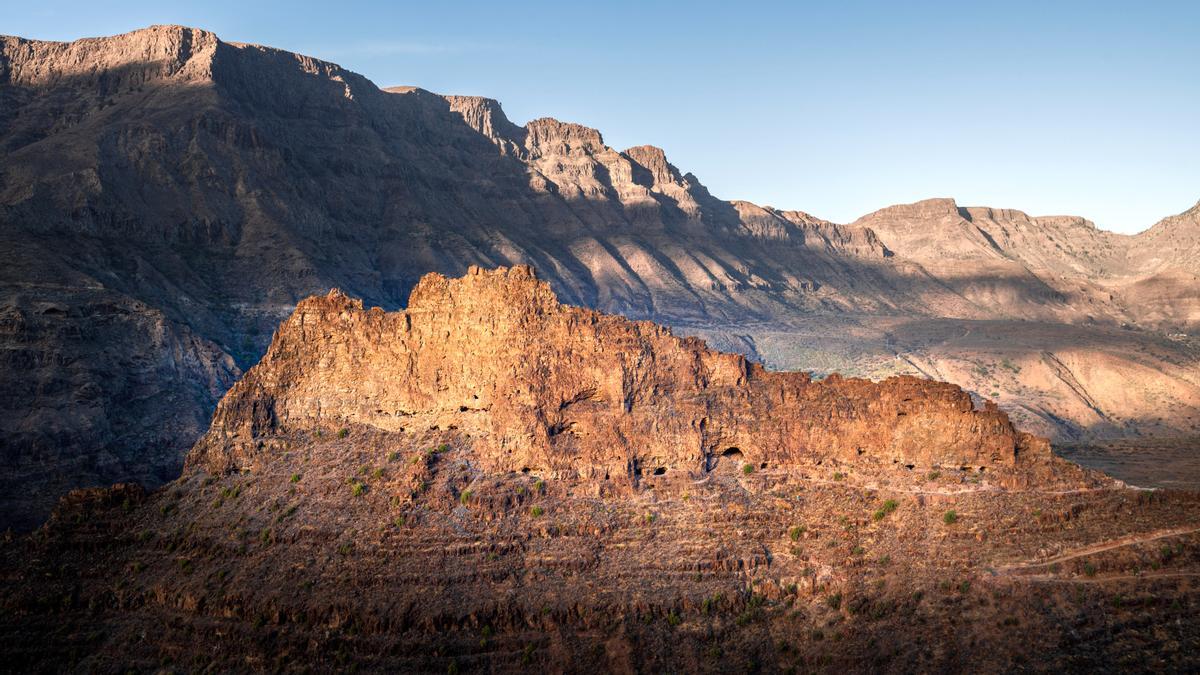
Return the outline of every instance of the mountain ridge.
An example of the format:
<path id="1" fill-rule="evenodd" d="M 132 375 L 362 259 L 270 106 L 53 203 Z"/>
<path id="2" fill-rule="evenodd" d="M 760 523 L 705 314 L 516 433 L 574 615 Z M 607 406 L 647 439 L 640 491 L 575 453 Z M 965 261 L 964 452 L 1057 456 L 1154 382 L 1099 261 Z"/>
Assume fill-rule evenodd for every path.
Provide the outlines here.
<path id="1" fill-rule="evenodd" d="M 928 373 L 952 380 L 1020 417 L 1020 424 L 1055 439 L 1195 432 L 1200 400 L 1195 344 L 1168 336 L 1200 327 L 1200 301 L 1189 247 L 1159 261 L 1148 244 L 1130 259 L 1095 230 L 1073 221 L 1041 220 L 1007 211 L 941 206 L 925 215 L 876 214 L 841 225 L 805 213 L 718 199 L 656 146 L 610 149 L 597 129 L 544 117 L 515 126 L 491 98 L 437 95 L 412 86 L 386 90 L 333 63 L 266 47 L 221 41 L 209 31 L 162 25 L 118 36 L 58 44 L 0 37 L 0 244 L 14 263 L 0 270 L 0 343 L 4 356 L 0 482 L 6 513 L 43 514 L 65 488 L 130 479 L 156 484 L 180 469 L 183 452 L 202 431 L 221 394 L 264 354 L 272 331 L 301 298 L 336 287 L 385 309 L 399 308 L 424 272 L 460 275 L 470 266 L 533 265 L 567 303 L 669 324 L 723 348 L 740 349 L 782 369 L 842 370 L 865 377 Z M 942 242 L 923 239 L 940 219 L 966 233 L 951 242 L 962 264 L 949 267 Z M 1006 360 L 1046 375 L 1029 386 L 997 376 Z M 963 346 L 959 336 L 1002 334 L 1017 350 L 1000 353 L 997 340 Z M 1159 230 L 1186 244 L 1194 220 L 1188 215 Z M 1089 231 L 1099 249 L 1071 248 L 1068 234 Z M 1136 394 L 1107 392 L 1110 382 L 1125 378 Z M 1116 276 L 1100 274 L 1109 258 L 1123 264 Z M 1065 378 L 1055 364 L 1087 362 Z M 1179 413 L 1168 419 L 1157 413 L 1165 400 Z M 1154 275 L 1121 276 L 1144 264 Z"/>

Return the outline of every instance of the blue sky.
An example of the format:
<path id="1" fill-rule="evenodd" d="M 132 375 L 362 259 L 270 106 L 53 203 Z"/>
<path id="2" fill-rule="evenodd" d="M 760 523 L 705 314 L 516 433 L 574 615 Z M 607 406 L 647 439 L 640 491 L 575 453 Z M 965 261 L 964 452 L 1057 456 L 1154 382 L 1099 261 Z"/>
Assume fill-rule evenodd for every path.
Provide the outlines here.
<path id="1" fill-rule="evenodd" d="M 1034 214 L 1076 213 L 1116 231 L 1135 232 L 1200 199 L 1200 2 L 831 2 L 827 3 L 489 2 L 483 3 L 383 2 L 66 2 L 44 0 L 10 4 L 0 17 L 0 33 L 59 40 L 116 33 L 155 23 L 180 23 L 214 30 L 224 40 L 262 43 L 331 60 L 385 85 L 413 84 L 441 93 L 479 94 L 498 98 L 514 122 L 546 115 L 595 126 L 616 149 L 646 143 L 660 145 L 680 169 L 693 172 L 718 196 L 804 210 L 843 223 L 885 205 L 936 196 L 953 196 L 962 204 L 1018 208 Z"/>

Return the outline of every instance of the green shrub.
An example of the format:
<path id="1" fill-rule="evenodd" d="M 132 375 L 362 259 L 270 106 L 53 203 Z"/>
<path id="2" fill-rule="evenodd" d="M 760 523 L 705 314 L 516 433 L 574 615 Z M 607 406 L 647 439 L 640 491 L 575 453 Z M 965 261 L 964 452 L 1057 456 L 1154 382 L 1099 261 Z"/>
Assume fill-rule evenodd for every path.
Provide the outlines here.
<path id="1" fill-rule="evenodd" d="M 403 527 L 406 523 L 406 517 L 402 515 L 397 517 L 393 520 L 393 524 L 398 528 Z"/>
<path id="2" fill-rule="evenodd" d="M 541 517 L 544 513 L 544 509 L 540 506 L 534 506 L 530 510 L 530 514 L 534 517 Z"/>
<path id="3" fill-rule="evenodd" d="M 749 463 L 745 463 L 743 467 L 743 473 L 746 475 L 750 475 L 754 473 L 755 469 L 753 465 Z"/>
<path id="4" fill-rule="evenodd" d="M 842 480 L 846 477 L 843 473 L 839 472 L 835 472 L 833 475 L 833 480 L 836 481 L 840 481 Z"/>
<path id="5" fill-rule="evenodd" d="M 1097 568 L 1093 564 L 1089 562 L 1084 564 L 1083 569 L 1086 576 L 1090 577 L 1094 577 L 1097 572 Z"/>
<path id="6" fill-rule="evenodd" d="M 372 475 L 375 479 L 379 479 L 383 478 L 384 474 L 384 467 L 377 467 L 372 471 Z"/>
<path id="7" fill-rule="evenodd" d="M 806 527 L 803 525 L 798 525 L 792 527 L 789 531 L 789 536 L 792 541 L 798 541 L 806 531 Z"/>
<path id="8" fill-rule="evenodd" d="M 944 523 L 948 525 L 952 525 L 956 523 L 958 519 L 958 515 L 955 510 L 949 510 L 944 513 L 943 519 Z"/>
<path id="9" fill-rule="evenodd" d="M 290 478 L 290 482 L 293 483 L 297 483 L 301 480 L 301 476 L 297 473 L 293 473 Z"/>
<path id="10" fill-rule="evenodd" d="M 835 593 L 826 597 L 825 602 L 830 608 L 835 610 L 840 609 L 842 602 L 842 597 L 841 593 Z"/>
<path id="11" fill-rule="evenodd" d="M 448 452 L 450 450 L 450 446 L 445 443 L 438 445 L 435 451 L 440 454 Z"/>
<path id="12" fill-rule="evenodd" d="M 465 506 L 468 505 L 471 500 L 472 494 L 471 490 L 464 490 L 460 495 L 460 503 Z"/>
<path id="13" fill-rule="evenodd" d="M 366 485 L 360 481 L 354 480 L 350 483 L 353 496 L 357 497 L 361 496 L 365 493 L 366 489 Z"/>
<path id="14" fill-rule="evenodd" d="M 645 513 L 643 517 L 644 523 L 648 525 L 653 523 L 656 518 L 656 514 L 647 512 L 649 513 Z"/>
<path id="15" fill-rule="evenodd" d="M 668 624 L 673 627 L 679 626 L 682 622 L 681 617 L 673 610 L 671 610 L 667 617 Z"/>
<path id="16" fill-rule="evenodd" d="M 936 481 L 940 476 L 940 471 L 931 471 L 926 476 L 929 481 Z"/>
<path id="17" fill-rule="evenodd" d="M 535 482 L 534 486 L 534 490 L 536 493 L 540 493 L 544 492 L 545 488 L 545 482 L 540 479 Z"/>
<path id="18" fill-rule="evenodd" d="M 873 519 L 877 521 L 881 520 L 888 515 L 895 511 L 899 504 L 893 499 L 888 499 L 883 503 L 882 507 L 873 514 Z"/>
<path id="19" fill-rule="evenodd" d="M 348 428 L 343 427 L 337 432 L 337 436 L 340 440 L 346 438 L 349 434 Z"/>
<path id="20" fill-rule="evenodd" d="M 389 454 L 387 458 L 389 462 L 393 462 L 398 461 L 401 457 L 401 453 L 397 451 L 394 451 Z"/>
<path id="21" fill-rule="evenodd" d="M 270 528 L 264 528 L 260 534 L 260 539 L 263 544 L 269 544 L 272 536 L 272 532 Z"/>

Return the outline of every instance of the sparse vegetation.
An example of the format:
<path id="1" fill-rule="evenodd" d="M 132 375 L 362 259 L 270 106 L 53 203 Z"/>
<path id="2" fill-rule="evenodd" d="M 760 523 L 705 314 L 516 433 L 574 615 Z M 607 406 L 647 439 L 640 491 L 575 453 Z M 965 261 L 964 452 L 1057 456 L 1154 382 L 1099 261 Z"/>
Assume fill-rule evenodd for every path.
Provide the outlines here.
<path id="1" fill-rule="evenodd" d="M 836 481 L 842 481 L 845 477 L 844 473 L 839 472 L 835 472 L 833 475 L 833 480 Z"/>
<path id="2" fill-rule="evenodd" d="M 346 438 L 349 434 L 348 428 L 343 427 L 337 432 L 337 436 L 340 440 Z"/>
<path id="3" fill-rule="evenodd" d="M 826 595 L 825 602 L 829 608 L 836 610 L 840 609 L 842 602 L 842 597 L 841 593 L 835 593 L 827 596 Z"/>
<path id="4" fill-rule="evenodd" d="M 750 475 L 754 473 L 755 469 L 753 465 L 749 463 L 743 464 L 743 473 L 746 475 Z"/>
<path id="5" fill-rule="evenodd" d="M 668 613 L 667 620 L 668 624 L 672 627 L 676 627 L 682 623 L 682 618 L 673 609 Z"/>
<path id="6" fill-rule="evenodd" d="M 893 499 L 888 499 L 883 504 L 873 515 L 873 520 L 879 521 L 896 510 L 898 506 L 898 502 Z"/>
<path id="7" fill-rule="evenodd" d="M 935 481 L 939 479 L 941 475 L 939 471 L 930 471 L 926 477 L 928 481 Z"/>
<path id="8" fill-rule="evenodd" d="M 1089 562 L 1084 564 L 1083 569 L 1085 575 L 1089 577 L 1094 577 L 1097 572 L 1097 568 L 1091 563 Z"/>
<path id="9" fill-rule="evenodd" d="M 363 483 L 357 480 L 351 480 L 350 485 L 353 496 L 358 497 L 363 495 L 366 491 L 366 484 Z"/>
<path id="10" fill-rule="evenodd" d="M 460 493 L 460 502 L 463 506 L 467 506 L 470 502 L 472 497 L 472 491 L 468 490 L 465 490 Z"/>
<path id="11" fill-rule="evenodd" d="M 792 527 L 789 531 L 789 536 L 792 541 L 798 541 L 802 537 L 806 530 L 806 527 L 803 525 L 798 525 Z"/>
<path id="12" fill-rule="evenodd" d="M 951 525 L 955 524 L 958 520 L 958 515 L 955 510 L 949 510 L 944 513 L 943 520 L 946 525 Z"/>
<path id="13" fill-rule="evenodd" d="M 530 515 L 533 517 L 541 517 L 544 513 L 544 509 L 540 506 L 533 506 L 530 510 Z"/>
<path id="14" fill-rule="evenodd" d="M 300 474 L 296 473 L 292 473 L 290 478 L 290 482 L 294 484 L 294 483 L 298 483 L 301 479 L 301 478 Z"/>

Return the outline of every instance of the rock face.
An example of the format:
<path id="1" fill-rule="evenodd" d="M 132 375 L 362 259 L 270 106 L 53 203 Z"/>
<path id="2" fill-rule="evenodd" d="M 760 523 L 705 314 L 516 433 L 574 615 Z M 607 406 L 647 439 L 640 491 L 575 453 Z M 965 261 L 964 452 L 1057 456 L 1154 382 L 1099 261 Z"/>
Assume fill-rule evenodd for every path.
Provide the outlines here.
<path id="1" fill-rule="evenodd" d="M 552 290 L 526 266 L 487 271 L 472 267 L 461 280 L 429 274 L 414 288 L 407 310 L 388 313 L 336 292 L 302 301 L 276 334 L 263 361 L 248 372 L 218 406 L 211 429 L 193 451 L 188 463 L 218 473 L 259 468 L 279 450 L 274 440 L 280 433 L 358 425 L 390 432 L 439 427 L 456 428 L 481 437 L 474 448 L 487 472 L 523 471 L 559 478 L 622 480 L 683 469 L 701 477 L 729 454 L 763 469 L 833 459 L 847 462 L 882 461 L 907 467 L 968 466 L 993 469 L 1040 466 L 1050 460 L 1048 443 L 1019 432 L 992 403 L 977 411 L 968 395 L 954 385 L 901 376 L 877 383 L 834 376 L 814 382 L 807 373 L 769 372 L 739 355 L 714 352 L 696 338 L 677 338 L 661 326 L 559 304 Z"/>
<path id="2" fill-rule="evenodd" d="M 1132 239 L 1100 232 L 1079 218 L 1032 218 L 1015 211 L 962 208 L 948 200 L 886 210 L 852 224 L 835 224 L 802 212 L 719 199 L 653 145 L 616 150 L 595 129 L 546 118 L 514 125 L 491 98 L 437 95 L 411 86 L 385 90 L 336 64 L 265 47 L 224 42 L 208 31 L 177 26 L 157 26 L 123 35 L 59 43 L 0 36 L 0 292 L 0 524 L 36 525 L 65 488 L 134 479 L 155 484 L 176 471 L 225 390 L 264 353 L 271 330 L 304 298 L 336 287 L 375 306 L 398 309 L 426 271 L 460 276 L 469 266 L 533 265 L 565 302 L 667 324 L 778 368 L 849 372 L 875 378 L 904 373 L 953 380 L 1056 438 L 1200 432 L 1200 348 L 1188 336 L 1200 316 L 1191 243 L 1198 228 L 1193 210 Z M 1026 386 L 978 374 L 1005 360 L 1044 373 Z M 961 335 L 984 341 L 963 350 Z"/>

